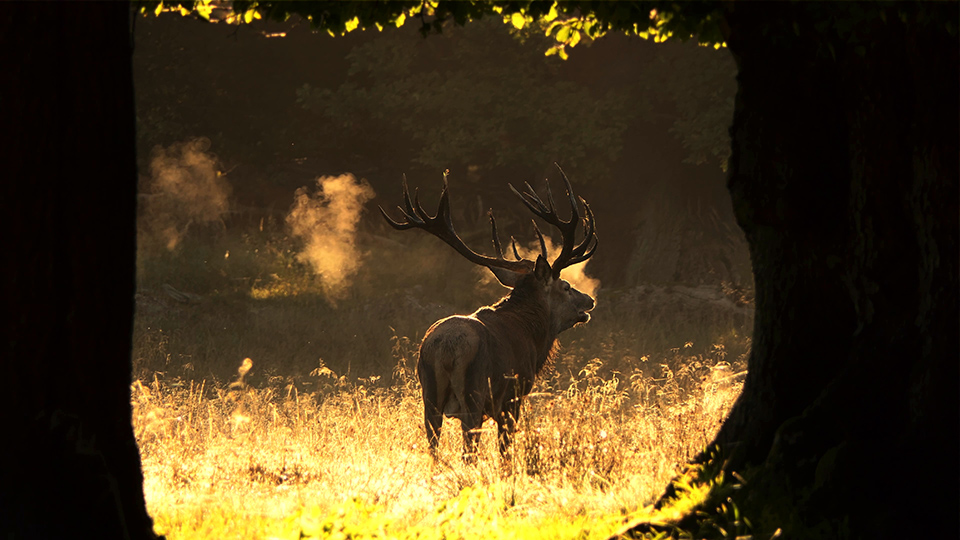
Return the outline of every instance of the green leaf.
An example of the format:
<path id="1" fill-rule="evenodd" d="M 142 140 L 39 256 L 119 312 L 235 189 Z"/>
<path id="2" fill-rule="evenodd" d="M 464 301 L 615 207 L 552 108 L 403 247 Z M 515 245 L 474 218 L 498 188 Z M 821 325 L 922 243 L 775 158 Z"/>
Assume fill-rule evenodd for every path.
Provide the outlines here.
<path id="1" fill-rule="evenodd" d="M 154 12 L 155 14 L 155 16 L 159 16 L 163 9 L 163 2 L 161 1 L 157 6 Z"/>
<path id="2" fill-rule="evenodd" d="M 560 21 L 552 21 L 548 26 L 545 31 L 545 36 L 550 36 L 558 30 L 563 27 L 563 23 Z"/>
<path id="3" fill-rule="evenodd" d="M 526 21 L 524 17 L 521 13 L 518 12 L 511 15 L 511 22 L 515 28 L 520 29 L 524 27 Z"/>
<path id="4" fill-rule="evenodd" d="M 557 18 L 558 14 L 556 7 L 556 1 L 551 6 L 551 7 L 548 13 L 540 19 L 544 22 L 550 22 Z"/>
<path id="5" fill-rule="evenodd" d="M 354 30 L 358 27 L 360 22 L 358 17 L 354 17 L 346 22 L 345 25 L 346 32 L 350 32 Z"/>
<path id="6" fill-rule="evenodd" d="M 254 11 L 255 10 L 251 9 L 246 11 L 243 15 L 243 21 L 248 24 L 249 24 L 253 21 L 254 17 Z"/>
<path id="7" fill-rule="evenodd" d="M 558 42 L 565 43 L 569 40 L 571 29 L 565 25 L 561 27 L 556 36 L 556 39 Z"/>
<path id="8" fill-rule="evenodd" d="M 597 20 L 591 19 L 586 22 L 583 27 L 583 31 L 586 35 L 592 39 L 596 39 L 600 37 L 600 25 Z"/>
<path id="9" fill-rule="evenodd" d="M 213 6 L 208 4 L 202 4 L 195 7 L 197 14 L 203 18 L 208 21 L 213 9 Z"/>
<path id="10" fill-rule="evenodd" d="M 397 28 L 401 27 L 404 23 L 406 19 L 406 14 L 402 11 L 397 17 L 394 23 Z"/>

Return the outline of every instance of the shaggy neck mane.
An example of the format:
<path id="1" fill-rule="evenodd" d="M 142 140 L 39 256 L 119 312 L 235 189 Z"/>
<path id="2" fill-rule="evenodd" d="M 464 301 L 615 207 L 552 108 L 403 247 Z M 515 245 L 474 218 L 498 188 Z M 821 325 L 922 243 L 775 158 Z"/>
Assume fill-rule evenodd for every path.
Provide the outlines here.
<path id="1" fill-rule="evenodd" d="M 505 318 L 509 318 L 511 324 L 521 328 L 533 338 L 538 345 L 537 366 L 537 373 L 546 364 L 552 362 L 559 352 L 560 345 L 556 333 L 552 331 L 550 316 L 542 299 L 537 297 L 539 292 L 531 289 L 520 284 L 512 292 L 487 309 L 494 311 Z"/>

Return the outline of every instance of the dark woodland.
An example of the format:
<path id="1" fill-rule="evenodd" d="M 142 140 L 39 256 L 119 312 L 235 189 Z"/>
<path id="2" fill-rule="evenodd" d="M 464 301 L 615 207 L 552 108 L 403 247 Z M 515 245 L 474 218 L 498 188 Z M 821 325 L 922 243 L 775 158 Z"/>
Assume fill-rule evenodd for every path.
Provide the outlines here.
<path id="1" fill-rule="evenodd" d="M 955 536 L 960 530 L 958 360 L 958 201 L 958 4 L 950 3 L 645 4 L 618 11 L 603 2 L 564 3 L 565 13 L 590 12 L 615 31 L 646 20 L 651 7 L 674 10 L 676 24 L 724 40 L 737 70 L 729 159 L 725 176 L 729 198 L 717 206 L 738 224 L 745 236 L 753 276 L 737 276 L 736 263 L 725 265 L 731 279 L 755 290 L 754 334 L 744 391 L 702 461 L 719 451 L 722 468 L 747 480 L 734 496 L 742 512 L 779 526 L 786 538 L 866 538 Z M 145 509 L 139 456 L 131 427 L 130 382 L 136 263 L 137 159 L 154 143 L 137 130 L 131 36 L 170 22 L 163 17 L 146 24 L 127 3 L 8 3 L 0 7 L 0 48 L 6 52 L 0 91 L 0 161 L 4 166 L 0 219 L 5 233 L 2 416 L 8 434 L 0 467 L 0 530 L 9 538 L 153 538 L 152 522 Z M 672 190 L 629 185 L 605 203 L 599 187 L 577 187 L 598 211 L 642 197 L 649 201 Z M 268 19 L 326 9 L 330 26 L 353 4 L 262 4 Z M 470 25 L 487 8 L 446 3 L 437 13 Z M 246 204 L 261 209 L 274 200 L 269 189 L 250 179 Z M 509 162 L 490 167 L 499 174 L 536 178 L 544 173 Z M 609 158 L 614 171 L 630 162 L 643 168 L 643 156 L 624 151 Z M 355 36 L 333 39 L 291 31 L 291 39 L 322 39 L 332 47 L 348 47 Z M 631 280 L 622 268 L 597 267 L 602 279 Z M 253 111 L 245 118 L 255 132 L 273 113 Z M 601 249 L 629 249 L 634 239 L 625 235 Z M 398 182 L 392 171 L 370 173 L 371 182 Z M 611 47 L 627 49 L 635 43 L 611 35 Z M 422 160 L 411 166 L 436 173 L 435 164 Z M 702 188 L 704 200 L 715 200 L 710 188 Z M 543 5 L 525 5 L 535 17 Z M 662 146 L 683 153 L 674 140 Z M 677 181 L 707 185 L 689 176 Z M 650 531 L 639 525 L 625 535 Z"/>

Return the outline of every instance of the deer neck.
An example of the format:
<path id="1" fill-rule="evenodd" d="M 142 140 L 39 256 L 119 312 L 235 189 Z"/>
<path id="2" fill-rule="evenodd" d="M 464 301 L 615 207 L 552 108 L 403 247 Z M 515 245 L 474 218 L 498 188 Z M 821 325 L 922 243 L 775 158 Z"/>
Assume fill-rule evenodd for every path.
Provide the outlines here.
<path id="1" fill-rule="evenodd" d="M 522 331 L 536 344 L 537 354 L 537 372 L 551 355 L 554 349 L 558 348 L 557 341 L 558 333 L 554 327 L 547 306 L 533 298 L 511 294 L 503 298 L 490 308 L 507 318 L 512 326 Z"/>

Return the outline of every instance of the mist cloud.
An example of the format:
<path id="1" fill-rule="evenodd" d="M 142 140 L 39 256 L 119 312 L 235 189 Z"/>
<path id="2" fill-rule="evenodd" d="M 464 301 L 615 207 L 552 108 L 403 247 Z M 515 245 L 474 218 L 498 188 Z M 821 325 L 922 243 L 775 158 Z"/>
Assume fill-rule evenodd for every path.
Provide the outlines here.
<path id="1" fill-rule="evenodd" d="M 342 298 L 350 284 L 349 280 L 361 265 L 361 254 L 355 243 L 357 226 L 365 203 L 375 196 L 375 192 L 366 180 L 357 180 L 351 173 L 335 177 L 319 177 L 315 191 L 302 186 L 295 192 L 293 205 L 286 219 L 294 235 L 304 241 L 304 249 L 297 255 L 298 259 L 310 265 L 319 277 L 325 293 L 332 299 Z"/>
<path id="2" fill-rule="evenodd" d="M 153 150 L 150 162 L 150 176 L 141 192 L 141 226 L 148 238 L 159 243 L 169 250 L 174 250 L 191 226 L 216 222 L 229 210 L 229 197 L 232 190 L 225 177 L 220 174 L 216 157 L 208 152 L 211 142 L 204 137 L 187 142 L 177 143 L 165 148 L 158 146 Z"/>
<path id="3" fill-rule="evenodd" d="M 568 267 L 561 271 L 561 278 L 567 281 L 575 288 L 595 298 L 601 281 L 586 274 L 586 267 L 590 259 Z M 523 259 L 535 260 L 540 253 L 539 242 L 535 240 L 526 245 L 517 243 L 518 251 Z M 545 236 L 544 239 L 548 255 L 548 261 L 553 261 L 562 249 L 555 244 L 550 237 Z M 481 283 L 496 283 L 496 278 L 485 268 L 479 268 Z M 504 254 L 506 258 L 512 259 L 512 248 L 504 244 Z"/>
<path id="4" fill-rule="evenodd" d="M 575 288 L 582 292 L 594 297 L 600 285 L 600 281 L 587 275 L 585 270 L 589 260 L 567 267 L 561 271 L 560 277 L 568 282 Z M 534 241 L 525 246 L 518 244 L 518 250 L 521 256 L 526 259 L 535 260 L 540 253 L 539 241 Z M 544 238 L 548 256 L 548 261 L 552 261 L 561 252 L 561 247 L 554 244 L 551 238 L 545 235 Z"/>

